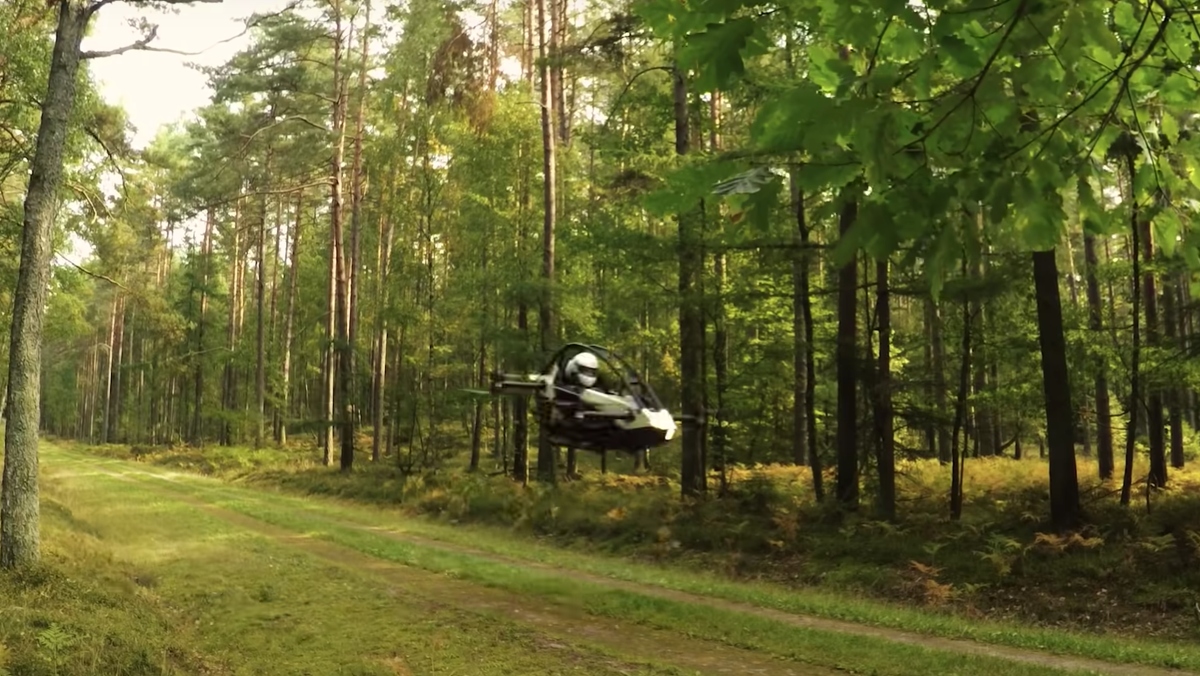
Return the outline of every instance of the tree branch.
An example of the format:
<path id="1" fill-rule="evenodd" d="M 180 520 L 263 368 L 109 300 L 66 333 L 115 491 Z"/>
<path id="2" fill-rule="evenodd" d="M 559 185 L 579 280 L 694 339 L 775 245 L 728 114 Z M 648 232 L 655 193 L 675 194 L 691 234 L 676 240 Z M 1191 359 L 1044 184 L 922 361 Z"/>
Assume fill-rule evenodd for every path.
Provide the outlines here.
<path id="1" fill-rule="evenodd" d="M 89 127 L 84 127 L 85 133 L 100 145 L 104 151 L 113 167 L 117 172 L 121 180 L 122 187 L 121 187 L 123 195 L 128 199 L 127 180 L 126 175 L 119 163 L 118 163 L 114 154 L 107 145 L 94 130 Z"/>
<path id="2" fill-rule="evenodd" d="M 110 50 L 98 51 L 88 51 L 82 52 L 80 58 L 85 60 L 89 59 L 110 57 L 134 50 L 145 51 L 150 49 L 147 45 L 157 37 L 158 26 L 151 26 L 147 34 L 141 39 L 134 43 L 123 47 Z M 92 9 L 98 9 L 99 6 L 105 4 L 106 0 L 102 0 Z"/>
<path id="3" fill-rule="evenodd" d="M 114 279 L 105 275 L 91 271 L 72 261 L 59 253 L 56 256 L 79 271 L 88 276 L 96 279 L 105 281 L 129 293 L 130 289 Z"/>
<path id="4" fill-rule="evenodd" d="M 87 59 L 110 57 L 130 51 L 144 51 L 177 54 L 187 56 L 201 55 L 214 47 L 233 41 L 243 36 L 265 19 L 280 15 L 296 8 L 301 0 L 294 0 L 279 12 L 258 16 L 246 22 L 245 27 L 241 33 L 219 41 L 201 50 L 192 52 L 162 47 L 152 47 L 148 44 L 153 41 L 157 35 L 157 25 L 151 26 L 148 33 L 141 39 L 130 45 L 112 50 L 83 52 L 80 58 Z M 224 0 L 153 0 L 170 5 L 191 4 L 196 2 L 218 4 Z M 90 16 L 104 6 L 118 0 L 98 0 L 87 9 Z M 131 4 L 142 6 L 149 4 L 146 0 L 123 0 Z"/>

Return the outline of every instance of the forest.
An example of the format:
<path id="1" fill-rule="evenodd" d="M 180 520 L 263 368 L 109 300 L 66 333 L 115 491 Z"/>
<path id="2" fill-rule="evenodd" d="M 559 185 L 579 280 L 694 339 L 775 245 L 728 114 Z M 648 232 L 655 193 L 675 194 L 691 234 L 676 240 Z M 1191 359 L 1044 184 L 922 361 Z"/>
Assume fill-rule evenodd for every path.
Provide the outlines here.
<path id="1" fill-rule="evenodd" d="M 299 0 L 272 14 L 225 2 L 247 25 L 249 45 L 220 67 L 204 68 L 212 100 L 138 149 L 125 110 L 105 102 L 88 69 L 89 60 L 155 48 L 154 9 L 187 2 L 118 0 L 146 6 L 146 39 L 106 54 L 81 49 L 91 17 L 115 0 L 9 1 L 0 14 L 0 247 L 0 361 L 6 374 L 4 495 L 0 521 L 0 566 L 38 561 L 38 439 L 105 459 L 135 460 L 306 496 L 334 496 L 448 522 L 502 528 L 567 548 L 863 595 L 970 616 L 1143 637 L 1194 640 L 1200 615 L 1200 474 L 1194 470 L 1200 424 L 1200 228 L 1200 29 L 1195 9 L 1180 0 L 593 0 Z M 594 453 L 540 444 L 536 413 L 525 399 L 483 396 L 493 371 L 533 372 L 565 342 L 601 344 L 627 359 L 673 411 L 705 420 L 647 453 Z"/>

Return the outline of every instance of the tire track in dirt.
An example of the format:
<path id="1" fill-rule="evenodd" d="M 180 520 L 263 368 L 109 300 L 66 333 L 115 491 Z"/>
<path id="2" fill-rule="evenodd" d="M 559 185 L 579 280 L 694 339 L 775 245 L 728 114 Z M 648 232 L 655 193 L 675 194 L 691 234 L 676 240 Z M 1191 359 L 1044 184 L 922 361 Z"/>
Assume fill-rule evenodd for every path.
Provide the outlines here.
<path id="1" fill-rule="evenodd" d="M 542 603 L 512 593 L 385 560 L 259 520 L 169 488 L 170 478 L 147 471 L 114 471 L 92 464 L 88 472 L 62 473 L 61 478 L 99 475 L 135 484 L 164 497 L 186 503 L 230 525 L 302 551 L 329 564 L 369 574 L 386 583 L 391 597 L 417 597 L 430 607 L 447 606 L 464 611 L 496 615 L 535 629 L 546 637 L 541 647 L 548 650 L 562 650 L 565 662 L 570 660 L 570 643 L 597 646 L 617 658 L 641 663 L 673 666 L 701 674 L 761 676 L 832 676 L 839 672 L 796 661 L 790 661 L 723 644 L 696 639 L 673 632 L 630 624 L 625 625 L 564 606 Z M 156 479 L 153 483 L 138 477 Z"/>
<path id="2" fill-rule="evenodd" d="M 677 602 L 700 605 L 762 617 L 798 628 L 833 632 L 879 639 L 947 652 L 1003 659 L 1037 666 L 1117 676 L 1195 676 L 1193 672 L 1126 663 L 1112 663 L 1093 659 L 985 643 L 970 640 L 939 637 L 902 630 L 858 624 L 840 620 L 801 615 L 746 603 L 705 596 L 648 584 L 633 582 L 516 558 L 385 528 L 357 523 L 322 514 L 314 517 L 331 525 L 368 532 L 393 540 L 511 565 L 517 565 L 551 575 L 581 580 L 614 589 Z M 152 471 L 133 469 L 126 472 L 153 479 L 164 485 L 180 483 L 178 479 Z M 260 525 L 264 522 L 214 506 L 197 498 L 170 491 L 172 495 L 189 498 L 212 509 L 218 509 Z M 258 496 L 254 491 L 225 484 L 222 488 L 241 490 Z M 201 487 L 189 482 L 190 486 L 203 490 L 221 490 Z M 269 526 L 285 533 L 292 533 L 285 529 Z M 752 671 L 736 671 L 728 673 L 756 673 Z M 115 460 L 111 462 L 127 465 L 125 461 Z"/>

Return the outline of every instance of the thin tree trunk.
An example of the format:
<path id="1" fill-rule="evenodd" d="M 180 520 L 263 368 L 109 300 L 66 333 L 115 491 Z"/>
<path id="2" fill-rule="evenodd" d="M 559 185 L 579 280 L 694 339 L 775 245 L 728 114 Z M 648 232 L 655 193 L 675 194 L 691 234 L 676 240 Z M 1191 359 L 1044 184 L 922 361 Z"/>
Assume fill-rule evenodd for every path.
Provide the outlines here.
<path id="1" fill-rule="evenodd" d="M 930 342 L 933 378 L 934 402 L 938 418 L 936 426 L 938 459 L 943 465 L 952 461 L 952 434 L 946 423 L 949 419 L 946 399 L 947 387 L 945 376 L 945 354 L 940 302 L 930 298 L 926 310 L 930 328 Z"/>
<path id="2" fill-rule="evenodd" d="M 1168 481 L 1163 414 L 1163 400 L 1161 391 L 1157 387 L 1148 389 L 1146 398 L 1150 464 L 1150 472 L 1148 480 L 1152 486 L 1160 488 L 1166 486 Z M 1154 244 L 1152 232 L 1152 225 L 1149 219 L 1142 219 L 1139 225 L 1143 259 L 1146 268 L 1142 279 L 1146 321 L 1146 343 L 1151 347 L 1157 347 L 1159 343 L 1159 323 L 1155 274 L 1152 268 L 1154 264 Z M 1132 176 L 1132 160 L 1130 160 L 1131 176 Z"/>
<path id="3" fill-rule="evenodd" d="M 958 387 L 955 405 L 953 428 L 949 447 L 952 479 L 950 495 L 950 518 L 958 522 L 962 514 L 965 472 L 965 461 L 967 454 L 967 436 L 965 428 L 967 420 L 967 400 L 970 384 L 970 358 L 972 343 L 971 303 L 967 298 L 962 304 L 962 333 Z M 968 276 L 967 262 L 964 258 L 961 272 L 964 279 Z M 960 443 L 960 431 L 964 432 Z"/>
<path id="4" fill-rule="evenodd" d="M 1098 358 L 1094 380 L 1094 405 L 1097 435 L 1097 453 L 1100 479 L 1105 480 L 1112 478 L 1114 470 L 1114 454 L 1110 405 L 1107 375 L 1107 366 L 1103 358 Z M 1084 240 L 1086 271 L 1086 293 L 1089 312 L 1089 329 L 1093 332 L 1092 340 L 1099 340 L 1103 330 L 1102 306 L 1096 269 L 1098 265 L 1095 236 L 1085 233 Z"/>
<path id="5" fill-rule="evenodd" d="M 255 401 L 257 418 L 255 429 L 255 449 L 261 448 L 265 440 L 266 412 L 266 342 L 265 327 L 266 259 L 267 195 L 262 195 L 258 223 L 258 232 L 256 258 L 256 344 Z M 271 147 L 267 148 L 264 166 L 264 187 L 269 186 L 272 154 Z M 269 118 L 274 119 L 273 107 Z"/>
<path id="6" fill-rule="evenodd" d="M 296 195 L 296 211 L 291 244 L 289 248 L 289 281 L 283 343 L 283 352 L 281 380 L 282 419 L 277 432 L 277 441 L 281 446 L 287 443 L 287 422 L 292 413 L 289 405 L 296 306 L 299 271 L 299 247 L 301 239 L 303 216 L 303 190 Z"/>
<path id="7" fill-rule="evenodd" d="M 877 262 L 876 269 L 877 297 L 877 309 L 876 313 L 879 335 L 879 349 L 876 384 L 876 404 L 875 408 L 876 430 L 879 439 L 877 465 L 879 483 L 878 504 L 881 515 L 888 520 L 895 519 L 895 442 L 891 385 L 891 364 L 890 357 L 891 335 L 891 316 L 888 273 L 889 261 L 884 259 Z"/>
<path id="8" fill-rule="evenodd" d="M 836 497 L 844 509 L 856 510 L 859 494 L 858 470 L 857 399 L 857 319 L 856 315 L 857 259 L 856 255 L 842 266 L 838 276 L 837 329 L 836 361 L 837 371 L 837 478 Z M 857 217 L 857 199 L 849 196 L 842 207 L 839 220 L 839 235 L 846 238 Z"/>
<path id="9" fill-rule="evenodd" d="M 555 32 L 556 25 L 554 0 L 538 0 L 539 70 L 543 156 L 543 257 L 542 276 L 543 288 L 540 296 L 539 319 L 541 350 L 547 354 L 554 344 L 554 301 L 556 203 L 556 141 L 554 127 L 554 89 L 559 68 L 548 68 L 547 59 L 558 56 L 555 52 L 557 40 Z M 553 483 L 556 478 L 555 453 L 543 426 L 539 425 L 538 481 Z M 545 422 L 548 411 L 539 411 Z M 551 4 L 548 13 L 547 2 Z"/>
<path id="10" fill-rule="evenodd" d="M 194 362 L 193 391 L 193 414 L 190 437 L 192 445 L 199 446 L 203 444 L 203 401 L 205 360 L 203 356 L 207 323 L 208 289 L 211 273 L 212 234 L 215 223 L 215 215 L 211 207 L 206 212 L 206 220 L 201 249 L 202 282 L 199 309 L 197 319 L 197 333 Z"/>
<path id="11" fill-rule="evenodd" d="M 346 335 L 349 370 L 345 379 L 347 395 L 353 394 L 345 403 L 347 407 L 359 399 L 357 387 L 359 369 L 357 362 L 360 288 L 362 284 L 360 277 L 362 208 L 364 196 L 363 141 L 367 92 L 366 80 L 369 56 L 369 34 L 371 26 L 371 1 L 364 2 L 364 19 L 360 39 L 360 60 L 358 76 L 358 105 L 356 114 L 352 174 L 350 253 L 347 274 L 347 324 Z M 348 410 L 345 415 L 351 417 L 348 428 L 351 441 L 348 452 L 345 439 L 343 439 L 343 469 L 348 469 L 353 463 L 353 418 L 357 418 L 357 410 Z"/>
<path id="12" fill-rule="evenodd" d="M 387 377 L 387 361 L 389 328 L 387 318 L 389 303 L 388 285 L 394 235 L 394 218 L 381 216 L 376 296 L 378 305 L 377 314 L 378 335 L 376 341 L 376 366 L 373 397 L 374 419 L 373 427 L 372 460 L 378 462 L 381 457 L 381 445 L 384 423 L 385 397 Z M 394 195 L 394 174 L 389 176 L 388 195 Z"/>
<path id="13" fill-rule="evenodd" d="M 1177 387 L 1170 387 L 1166 393 L 1166 397 L 1170 435 L 1170 462 L 1172 467 L 1181 469 L 1185 466 L 1183 428 L 1183 412 L 1182 408 L 1183 390 Z M 1165 335 L 1168 346 L 1173 350 L 1181 349 L 1181 343 L 1177 334 L 1178 323 L 1175 285 L 1169 275 L 1164 275 L 1163 303 Z"/>
<path id="14" fill-rule="evenodd" d="M 332 112 L 333 150 L 330 175 L 331 259 L 331 294 L 332 326 L 330 352 L 326 386 L 331 396 L 326 408 L 331 426 L 337 413 L 340 430 L 340 467 L 344 472 L 352 467 L 354 457 L 354 420 L 352 414 L 353 395 L 351 388 L 353 347 L 349 344 L 349 319 L 348 274 L 344 243 L 343 202 L 343 179 L 347 94 L 343 72 L 343 27 L 340 0 L 332 0 L 335 25 L 333 67 L 335 93 Z M 332 462 L 332 426 L 325 437 L 329 448 L 325 451 L 327 464 Z"/>
<path id="15" fill-rule="evenodd" d="M 793 415 L 792 460 L 799 465 L 807 464 L 810 450 L 807 432 L 808 421 L 807 394 L 807 381 L 812 377 L 807 368 L 809 348 L 804 318 L 804 305 L 807 293 L 806 285 L 808 256 L 803 242 L 807 230 L 804 197 L 798 182 L 797 170 L 793 169 L 789 174 L 789 185 L 794 217 L 797 227 L 793 238 L 797 245 L 792 257 L 793 309 Z"/>
<path id="16" fill-rule="evenodd" d="M 681 400 L 683 414 L 692 420 L 697 420 L 703 415 L 703 375 L 702 370 L 704 319 L 701 306 L 699 283 L 703 267 L 698 219 L 694 211 L 685 211 L 678 214 L 679 262 L 679 319 L 681 362 Z M 703 464 L 703 431 L 693 423 L 685 423 L 682 430 L 681 493 L 684 498 L 697 497 L 706 491 L 705 468 Z M 673 72 L 675 146 L 678 157 L 689 153 L 690 138 L 687 89 L 684 71 L 676 66 Z"/>
<path id="17" fill-rule="evenodd" d="M 109 394 L 107 400 L 108 407 L 105 443 L 111 444 L 116 443 L 120 435 L 121 397 L 122 370 L 124 353 L 123 347 L 125 343 L 125 299 L 124 295 L 118 295 L 115 300 L 113 335 L 113 343 L 110 348 L 112 356 L 110 364 L 109 381 Z"/>

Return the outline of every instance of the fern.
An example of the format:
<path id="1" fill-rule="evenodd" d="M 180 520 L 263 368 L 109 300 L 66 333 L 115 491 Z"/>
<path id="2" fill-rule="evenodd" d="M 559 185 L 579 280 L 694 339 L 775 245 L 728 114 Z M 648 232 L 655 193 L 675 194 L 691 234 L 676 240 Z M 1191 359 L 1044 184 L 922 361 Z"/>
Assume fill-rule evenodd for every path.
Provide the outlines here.
<path id="1" fill-rule="evenodd" d="M 65 652 L 73 643 L 72 635 L 55 622 L 48 628 L 38 634 L 37 641 L 40 647 L 50 655 L 46 659 L 57 667 L 62 666 L 66 659 Z"/>

